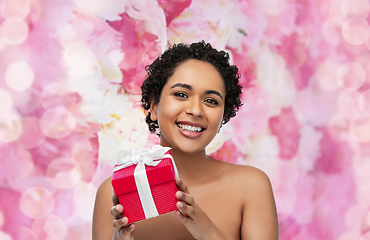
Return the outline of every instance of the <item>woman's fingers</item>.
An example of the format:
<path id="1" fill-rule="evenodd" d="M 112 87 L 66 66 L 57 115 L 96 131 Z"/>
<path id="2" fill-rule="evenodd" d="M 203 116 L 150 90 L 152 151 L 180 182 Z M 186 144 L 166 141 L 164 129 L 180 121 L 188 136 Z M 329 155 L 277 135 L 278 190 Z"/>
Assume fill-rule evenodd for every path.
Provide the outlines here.
<path id="1" fill-rule="evenodd" d="M 188 187 L 186 185 L 180 178 L 176 177 L 175 180 L 177 186 L 179 190 L 184 192 L 185 193 L 189 193 Z"/>
<path id="2" fill-rule="evenodd" d="M 115 195 L 113 191 L 112 193 L 112 200 L 113 206 L 115 206 L 120 203 L 119 202 L 117 195 L 116 197 L 116 193 Z"/>
<path id="3" fill-rule="evenodd" d="M 196 213 L 195 209 L 197 208 L 197 205 L 194 200 L 193 196 L 192 196 L 189 194 L 184 193 L 180 191 L 179 190 L 176 194 L 176 196 L 178 199 L 179 200 L 176 205 L 182 215 L 189 217 L 191 219 L 195 219 L 196 217 Z"/>
<path id="4" fill-rule="evenodd" d="M 113 221 L 113 225 L 115 229 L 121 233 L 119 234 L 127 235 L 129 234 L 134 230 L 135 226 L 134 224 L 128 224 L 128 218 L 126 217 L 121 218 L 123 219 L 118 219 Z"/>
<path id="5" fill-rule="evenodd" d="M 115 220 L 119 219 L 123 217 L 123 206 L 119 204 L 118 204 L 114 206 L 113 206 L 110 211 L 113 218 Z"/>

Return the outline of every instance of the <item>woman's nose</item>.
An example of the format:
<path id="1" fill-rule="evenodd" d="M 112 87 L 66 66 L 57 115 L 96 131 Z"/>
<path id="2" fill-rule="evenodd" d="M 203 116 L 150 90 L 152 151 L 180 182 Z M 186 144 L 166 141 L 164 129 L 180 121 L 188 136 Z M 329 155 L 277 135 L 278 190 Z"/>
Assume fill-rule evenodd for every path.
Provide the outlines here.
<path id="1" fill-rule="evenodd" d="M 199 101 L 200 100 L 195 98 L 189 101 L 188 100 L 188 105 L 186 109 L 186 114 L 191 115 L 195 117 L 202 117 L 203 115 L 203 111 L 201 102 Z"/>

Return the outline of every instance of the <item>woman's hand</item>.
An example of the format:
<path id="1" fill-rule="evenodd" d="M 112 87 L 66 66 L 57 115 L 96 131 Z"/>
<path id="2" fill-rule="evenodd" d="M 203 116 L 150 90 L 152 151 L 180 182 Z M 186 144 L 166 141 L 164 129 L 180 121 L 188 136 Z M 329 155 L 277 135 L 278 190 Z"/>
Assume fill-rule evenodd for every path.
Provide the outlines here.
<path id="1" fill-rule="evenodd" d="M 132 224 L 128 224 L 128 218 L 123 215 L 123 206 L 119 204 L 118 198 L 113 193 L 112 196 L 112 201 L 114 206 L 112 207 L 110 211 L 113 218 L 113 222 L 114 230 L 113 239 L 116 240 L 134 240 L 133 231 L 136 225 Z"/>
<path id="2" fill-rule="evenodd" d="M 176 212 L 178 218 L 185 226 L 188 231 L 192 234 L 195 239 L 207 240 L 210 239 L 214 240 L 219 239 L 225 239 L 222 233 L 205 213 L 197 204 L 194 200 L 194 197 L 190 194 L 188 189 L 184 182 L 183 182 L 178 178 L 176 178 L 176 183 L 179 190 L 176 194 L 177 199 L 179 200 L 176 205 L 178 209 Z"/>

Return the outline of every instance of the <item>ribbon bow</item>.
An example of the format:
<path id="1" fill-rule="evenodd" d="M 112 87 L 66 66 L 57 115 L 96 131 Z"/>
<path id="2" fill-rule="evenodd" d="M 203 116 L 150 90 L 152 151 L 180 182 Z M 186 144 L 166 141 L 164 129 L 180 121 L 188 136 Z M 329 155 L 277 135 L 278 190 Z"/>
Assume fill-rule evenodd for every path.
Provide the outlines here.
<path id="1" fill-rule="evenodd" d="M 157 165 L 161 162 L 156 160 L 166 157 L 165 154 L 167 151 L 171 149 L 172 148 L 167 147 L 163 147 L 158 145 L 154 145 L 151 149 L 146 148 L 142 150 L 139 154 L 136 154 L 134 149 L 122 150 L 120 150 L 118 156 L 116 165 L 113 171 L 117 171 L 123 168 L 124 168 L 135 165 L 142 165 L 155 166 Z"/>
<path id="2" fill-rule="evenodd" d="M 117 163 L 114 168 L 113 172 L 117 171 L 124 168 L 131 166 L 136 165 L 134 172 L 134 177 L 138 192 L 142 205 L 145 216 L 147 218 L 155 217 L 159 215 L 152 196 L 145 169 L 145 165 L 152 166 L 156 166 L 162 161 L 159 159 L 167 158 L 171 158 L 175 172 L 175 176 L 179 176 L 174 160 L 170 154 L 164 154 L 172 148 L 156 145 L 149 149 L 143 149 L 139 154 L 135 154 L 135 152 L 133 149 L 125 150 L 120 150 L 119 155 L 118 153 Z"/>

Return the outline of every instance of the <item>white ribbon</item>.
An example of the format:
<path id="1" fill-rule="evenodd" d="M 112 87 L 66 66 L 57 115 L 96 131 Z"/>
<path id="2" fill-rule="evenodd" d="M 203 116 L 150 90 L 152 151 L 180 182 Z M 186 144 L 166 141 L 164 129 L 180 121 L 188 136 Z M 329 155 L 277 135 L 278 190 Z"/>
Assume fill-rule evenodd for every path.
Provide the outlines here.
<path id="1" fill-rule="evenodd" d="M 113 171 L 117 171 L 130 166 L 137 165 L 134 171 L 134 177 L 138 192 L 146 219 L 153 217 L 155 217 L 159 215 L 151 193 L 150 187 L 145 169 L 145 165 L 152 166 L 156 166 L 160 163 L 163 158 L 171 158 L 173 164 L 176 178 L 178 175 L 178 171 L 175 164 L 174 160 L 170 154 L 164 154 L 172 148 L 156 145 L 149 149 L 143 149 L 139 154 L 135 154 L 135 152 L 133 149 L 125 150 L 120 150 L 118 156 L 116 165 Z"/>

